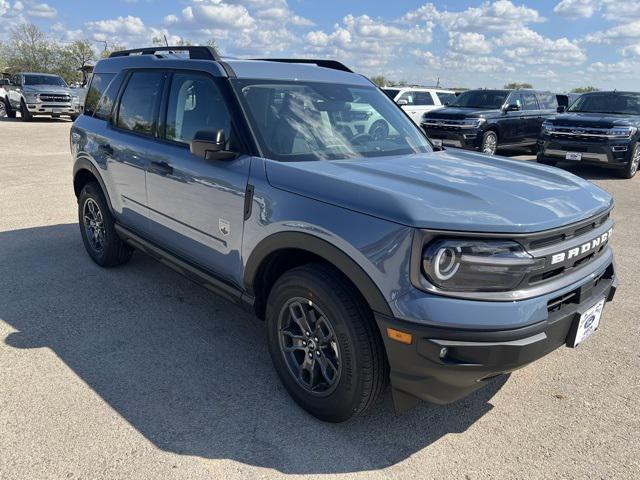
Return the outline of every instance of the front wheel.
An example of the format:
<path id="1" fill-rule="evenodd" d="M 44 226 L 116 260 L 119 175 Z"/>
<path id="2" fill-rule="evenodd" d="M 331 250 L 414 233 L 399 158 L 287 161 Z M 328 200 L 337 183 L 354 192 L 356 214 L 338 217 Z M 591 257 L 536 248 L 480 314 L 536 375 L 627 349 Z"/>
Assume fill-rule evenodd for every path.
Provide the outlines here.
<path id="1" fill-rule="evenodd" d="M 621 176 L 624 178 L 629 179 L 633 178 L 636 174 L 640 166 L 640 143 L 636 143 L 633 152 L 631 159 L 625 168 L 621 172 Z"/>
<path id="2" fill-rule="evenodd" d="M 9 101 L 8 98 L 5 98 L 4 101 L 5 110 L 7 118 L 15 118 L 16 114 L 15 110 L 12 109 Z"/>
<path id="3" fill-rule="evenodd" d="M 29 111 L 25 103 L 23 101 L 21 104 L 20 114 L 21 112 L 21 118 L 23 122 L 29 122 L 33 120 L 33 116 Z"/>
<path id="4" fill-rule="evenodd" d="M 388 371 L 383 344 L 369 308 L 355 288 L 338 272 L 324 264 L 309 264 L 291 270 L 279 278 L 269 295 L 266 312 L 269 350 L 276 370 L 287 391 L 302 408 L 321 420 L 333 422 L 341 422 L 366 411 L 374 404 L 386 386 Z"/>
<path id="5" fill-rule="evenodd" d="M 103 193 L 99 186 L 95 181 L 84 186 L 78 200 L 78 208 L 79 224 L 84 245 L 87 252 L 94 262 L 103 267 L 113 267 L 127 262 L 131 257 L 132 249 L 117 236 L 115 225 Z"/>
<path id="6" fill-rule="evenodd" d="M 498 138 L 497 134 L 493 131 L 489 130 L 484 133 L 482 139 L 481 150 L 482 152 L 490 155 L 494 155 L 497 149 L 498 145 Z"/>

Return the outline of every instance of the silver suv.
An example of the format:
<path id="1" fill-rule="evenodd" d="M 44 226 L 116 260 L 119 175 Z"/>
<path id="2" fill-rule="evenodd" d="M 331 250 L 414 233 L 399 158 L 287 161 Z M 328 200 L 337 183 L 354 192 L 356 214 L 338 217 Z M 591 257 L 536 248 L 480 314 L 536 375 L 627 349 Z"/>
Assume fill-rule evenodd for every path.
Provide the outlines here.
<path id="1" fill-rule="evenodd" d="M 15 118 L 16 112 L 20 112 L 23 121 L 31 121 L 34 116 L 49 116 L 53 117 L 68 116 L 74 121 L 80 113 L 80 103 L 78 95 L 72 90 L 60 76 L 46 73 L 18 73 L 12 76 L 8 84 L 2 85 L 5 92 L 3 99 L 6 115 L 11 118 Z"/>

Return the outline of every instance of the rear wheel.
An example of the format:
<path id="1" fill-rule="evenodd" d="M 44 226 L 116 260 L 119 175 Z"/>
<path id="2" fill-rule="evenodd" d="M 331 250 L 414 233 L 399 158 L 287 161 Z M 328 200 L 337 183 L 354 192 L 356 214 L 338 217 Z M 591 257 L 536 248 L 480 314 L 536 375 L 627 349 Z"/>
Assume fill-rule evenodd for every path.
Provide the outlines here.
<path id="1" fill-rule="evenodd" d="M 0 99 L 0 118 L 3 118 L 7 116 L 7 110 L 6 105 L 4 99 Z"/>
<path id="2" fill-rule="evenodd" d="M 102 191 L 96 182 L 91 182 L 83 187 L 78 200 L 78 206 L 79 224 L 84 245 L 87 252 L 94 262 L 103 267 L 112 267 L 126 263 L 131 257 L 132 249 L 119 238 L 115 230 L 115 225 Z"/>
<path id="3" fill-rule="evenodd" d="M 633 152 L 630 162 L 627 165 L 621 172 L 621 176 L 624 178 L 629 179 L 633 178 L 636 174 L 640 166 L 640 143 L 636 143 Z"/>
<path id="4" fill-rule="evenodd" d="M 319 419 L 332 422 L 340 422 L 361 414 L 373 406 L 387 384 L 388 370 L 383 344 L 368 306 L 354 287 L 338 272 L 323 264 L 311 264 L 293 269 L 279 278 L 269 296 L 266 312 L 269 350 L 276 370 L 287 391 L 300 406 Z"/>
<path id="5" fill-rule="evenodd" d="M 33 115 L 29 112 L 27 107 L 25 103 L 21 101 L 21 118 L 23 122 L 28 122 L 32 121 L 33 117 Z"/>
<path id="6" fill-rule="evenodd" d="M 484 153 L 492 155 L 496 152 L 498 145 L 498 136 L 494 131 L 490 130 L 484 133 L 482 138 L 481 151 Z"/>

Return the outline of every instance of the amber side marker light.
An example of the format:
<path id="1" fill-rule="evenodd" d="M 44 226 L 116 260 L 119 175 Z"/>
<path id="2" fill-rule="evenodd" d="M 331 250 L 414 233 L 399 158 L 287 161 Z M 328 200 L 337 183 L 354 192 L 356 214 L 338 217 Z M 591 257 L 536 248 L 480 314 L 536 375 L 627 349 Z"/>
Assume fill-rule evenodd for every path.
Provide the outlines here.
<path id="1" fill-rule="evenodd" d="M 407 345 L 412 343 L 412 334 L 407 333 L 391 328 L 387 328 L 387 334 L 390 339 L 394 340 Z"/>

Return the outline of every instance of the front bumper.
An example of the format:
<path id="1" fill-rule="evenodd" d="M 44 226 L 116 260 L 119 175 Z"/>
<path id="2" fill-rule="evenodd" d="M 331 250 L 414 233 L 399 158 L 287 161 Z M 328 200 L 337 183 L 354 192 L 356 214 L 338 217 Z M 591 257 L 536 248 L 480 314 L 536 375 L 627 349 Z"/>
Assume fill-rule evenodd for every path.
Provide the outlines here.
<path id="1" fill-rule="evenodd" d="M 546 136 L 538 141 L 538 160 L 565 161 L 567 152 L 577 152 L 582 154 L 582 159 L 577 163 L 586 163 L 614 167 L 623 167 L 627 165 L 632 158 L 635 140 L 588 141 L 573 140 L 565 139 L 557 139 Z"/>
<path id="2" fill-rule="evenodd" d="M 27 108 L 32 115 L 78 115 L 80 112 L 80 105 L 71 103 L 67 104 L 49 104 L 36 103 L 32 104 L 27 104 Z"/>
<path id="3" fill-rule="evenodd" d="M 443 146 L 461 148 L 471 150 L 479 150 L 483 133 L 478 129 L 469 129 L 437 128 L 426 127 L 423 123 L 422 128 L 430 139 L 442 141 Z"/>
<path id="4" fill-rule="evenodd" d="M 531 363 L 570 341 L 574 335 L 580 315 L 603 298 L 610 302 L 615 294 L 617 283 L 614 263 L 610 263 L 605 269 L 572 290 L 559 292 L 557 296 L 544 296 L 547 312 L 545 320 L 519 328 L 495 330 L 491 329 L 473 330 L 458 328 L 438 328 L 376 314 L 376 320 L 384 340 L 391 371 L 390 376 L 397 408 L 401 410 L 409 408 L 420 399 L 440 404 L 450 403 L 462 398 L 484 385 L 486 381 L 499 375 L 511 372 Z M 409 345 L 390 339 L 387 333 L 387 327 L 412 334 L 412 340 Z M 517 302 L 508 302 L 515 306 L 513 311 L 518 313 Z M 484 302 L 489 309 L 494 302 Z"/>

